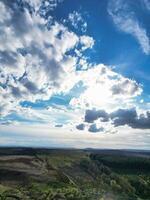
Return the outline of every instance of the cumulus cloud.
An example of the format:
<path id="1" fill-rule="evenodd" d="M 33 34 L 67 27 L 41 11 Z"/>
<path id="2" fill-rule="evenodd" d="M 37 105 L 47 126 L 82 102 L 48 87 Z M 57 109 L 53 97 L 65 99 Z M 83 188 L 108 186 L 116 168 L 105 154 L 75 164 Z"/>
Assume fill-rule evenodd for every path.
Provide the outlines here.
<path id="1" fill-rule="evenodd" d="M 98 128 L 96 124 L 92 124 L 92 126 L 91 124 L 88 130 L 90 132 L 96 133 L 99 132 L 103 132 L 104 130 L 104 128 L 102 127 Z"/>
<path id="2" fill-rule="evenodd" d="M 109 115 L 103 110 L 86 110 L 85 117 L 85 122 L 92 123 L 96 120 L 99 119 L 101 119 L 101 121 L 106 122 L 108 121 L 109 117 Z"/>
<path id="3" fill-rule="evenodd" d="M 131 10 L 131 8 L 129 4 L 128 4 L 126 0 L 110 0 L 108 4 L 108 12 L 111 17 L 112 17 L 113 21 L 117 27 L 119 29 L 124 32 L 132 35 L 137 40 L 140 45 L 142 49 L 145 54 L 149 54 L 150 52 L 150 42 L 149 38 L 145 29 L 140 23 L 137 18 L 133 10 Z M 145 2 L 148 7 L 148 3 L 146 0 Z"/>
<path id="4" fill-rule="evenodd" d="M 113 120 L 113 124 L 116 126 L 120 126 L 128 124 L 130 126 L 131 126 L 133 121 L 137 118 L 137 113 L 135 109 L 118 109 L 118 110 L 112 113 L 110 114 L 112 115 L 110 115 Z"/>
<path id="5" fill-rule="evenodd" d="M 44 5 L 39 0 L 35 1 L 25 0 L 31 7 L 20 4 L 21 1 L 3 1 L 0 2 L 0 7 L 2 11 L 0 15 L 0 96 L 1 105 L 0 106 L 0 113 L 2 117 L 8 116 L 10 114 L 17 114 L 26 118 L 26 120 L 34 118 L 37 121 L 50 123 L 51 121 L 58 127 L 61 120 L 56 120 L 60 114 L 63 119 L 66 123 L 72 119 L 70 115 L 79 115 L 79 119 L 85 108 L 86 112 L 84 123 L 77 125 L 76 128 L 83 131 L 86 127 L 86 123 L 95 123 L 95 119 L 103 123 L 107 123 L 110 119 L 108 112 L 110 113 L 119 106 L 124 106 L 128 107 L 128 102 L 135 98 L 142 93 L 142 86 L 135 81 L 127 78 L 117 73 L 109 66 L 101 64 L 97 64 L 88 63 L 83 55 L 85 49 L 91 49 L 94 45 L 94 39 L 87 35 L 79 36 L 63 25 L 55 21 L 48 27 L 49 18 L 43 17 L 44 13 L 41 14 L 42 10 L 41 6 L 49 6 L 50 1 L 45 1 Z M 71 90 L 76 87 L 81 82 L 82 87 L 78 88 L 79 95 L 71 95 L 70 99 L 69 109 L 60 113 L 55 114 L 54 110 L 50 111 L 50 109 L 44 110 L 35 110 L 31 108 L 25 108 L 21 106 L 24 101 L 34 102 L 48 100 L 54 95 L 59 94 L 68 95 Z M 89 131 L 94 132 L 101 131 L 102 129 L 90 124 Z M 81 70 L 75 70 L 79 62 L 82 66 Z M 93 106 L 97 109 L 92 110 Z M 53 120 L 49 115 L 53 116 Z M 77 124 L 77 120 L 73 124 Z"/>
<path id="6" fill-rule="evenodd" d="M 130 97 L 132 94 L 136 96 L 138 94 L 139 90 L 139 86 L 136 81 L 131 81 L 130 79 L 122 79 L 124 78 L 120 79 L 117 83 L 116 81 L 116 85 L 114 82 L 114 84 L 111 88 L 112 94 L 115 95 L 124 95 L 128 94 Z M 132 85 L 131 83 L 132 82 Z"/>
<path id="7" fill-rule="evenodd" d="M 70 105 L 73 106 L 84 108 L 86 109 L 88 106 L 91 110 L 92 107 L 99 108 L 103 108 L 104 110 L 108 110 L 110 111 L 114 109 L 118 106 L 123 106 L 127 107 L 129 102 L 133 100 L 135 98 L 142 93 L 142 86 L 135 81 L 127 78 L 115 72 L 109 67 L 102 64 L 91 66 L 86 70 L 79 73 L 81 77 L 80 80 L 82 81 L 85 88 L 81 95 L 71 100 Z"/>
<path id="8" fill-rule="evenodd" d="M 123 126 L 126 125 L 134 129 L 150 129 L 150 112 L 148 111 L 145 113 L 141 113 L 143 114 L 137 112 L 136 108 L 129 108 L 127 109 L 118 109 L 113 112 L 109 113 L 103 110 L 96 110 L 94 109 L 90 110 L 86 110 L 85 115 L 85 122 L 90 123 L 88 124 L 92 123 L 94 124 L 90 125 L 88 131 L 93 132 L 97 132 L 104 131 L 104 128 L 100 127 L 101 128 L 97 128 L 96 122 L 95 124 L 94 122 L 100 119 L 102 123 L 103 121 L 103 125 L 108 122 L 112 124 L 114 126 L 110 129 L 112 129 L 115 127 Z M 79 130 L 83 130 L 85 129 L 81 129 Z M 109 132 L 109 131 L 110 130 L 106 131 Z"/>
<path id="9" fill-rule="evenodd" d="M 69 91 L 76 83 L 77 81 L 75 69 L 76 70 L 77 57 L 69 55 L 68 52 L 73 49 L 81 42 L 81 48 L 87 48 L 92 46 L 91 37 L 83 36 L 81 37 L 87 37 L 87 42 L 82 42 L 83 39 L 79 37 L 74 33 L 70 31 L 64 26 L 56 22 L 47 29 L 47 19 L 40 15 L 41 14 L 37 7 L 43 6 L 42 1 L 33 1 L 28 0 L 26 1 L 4 1 L 0 2 L 0 7 L 2 11 L 0 14 L 0 65 L 1 87 L 1 98 L 2 102 L 7 102 L 4 107 L 10 108 L 10 104 L 14 108 L 14 102 L 19 104 L 21 102 L 26 100 L 35 102 L 35 101 L 40 99 L 45 100 L 50 98 L 54 94 Z M 54 7 L 59 1 L 44 1 L 46 7 Z M 37 8 L 33 11 L 31 7 Z M 26 6 L 25 2 L 26 2 L 30 5 Z"/>
<path id="10" fill-rule="evenodd" d="M 85 123 L 84 125 L 83 123 L 78 125 L 75 127 L 79 130 L 84 130 L 85 128 Z"/>
<path id="11" fill-rule="evenodd" d="M 92 48 L 94 44 L 94 42 L 93 38 L 89 36 L 84 35 L 80 37 L 80 41 L 82 45 L 83 45 L 82 50 L 85 50 L 89 48 Z"/>
<path id="12" fill-rule="evenodd" d="M 120 109 L 111 114 L 111 118 L 113 119 L 113 124 L 116 126 L 120 126 L 127 125 L 133 128 L 138 129 L 150 129 L 150 112 L 148 111 L 147 110 L 146 114 L 142 114 L 138 115 L 136 110 L 134 109 Z"/>

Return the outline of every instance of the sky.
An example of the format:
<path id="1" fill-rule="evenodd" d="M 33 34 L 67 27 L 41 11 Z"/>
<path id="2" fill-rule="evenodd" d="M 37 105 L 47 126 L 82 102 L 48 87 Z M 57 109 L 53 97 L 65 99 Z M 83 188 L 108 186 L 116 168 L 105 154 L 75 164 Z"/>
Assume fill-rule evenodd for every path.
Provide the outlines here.
<path id="1" fill-rule="evenodd" d="M 66 148 L 91 148 L 136 149 L 150 149 L 150 60 L 150 0 L 76 0 L 0 0 L 0 146 L 12 146 Z"/>

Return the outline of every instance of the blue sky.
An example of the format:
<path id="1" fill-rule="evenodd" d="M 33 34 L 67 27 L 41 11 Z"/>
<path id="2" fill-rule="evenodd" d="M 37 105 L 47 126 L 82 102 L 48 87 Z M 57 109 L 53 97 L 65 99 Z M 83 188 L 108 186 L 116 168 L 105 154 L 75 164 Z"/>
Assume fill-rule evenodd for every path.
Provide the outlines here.
<path id="1" fill-rule="evenodd" d="M 150 26 L 149 22 L 150 16 L 150 0 L 139 0 L 135 1 L 127 0 L 78 0 L 74 1 L 66 0 L 47 0 L 43 1 L 39 0 L 0 0 L 0 102 L 0 136 L 1 140 L 0 145 L 5 146 L 9 145 L 16 146 L 74 147 L 81 148 L 89 147 L 98 148 L 134 148 L 149 149 L 150 141 L 150 91 L 149 87 L 150 81 L 149 75 L 150 71 Z"/>

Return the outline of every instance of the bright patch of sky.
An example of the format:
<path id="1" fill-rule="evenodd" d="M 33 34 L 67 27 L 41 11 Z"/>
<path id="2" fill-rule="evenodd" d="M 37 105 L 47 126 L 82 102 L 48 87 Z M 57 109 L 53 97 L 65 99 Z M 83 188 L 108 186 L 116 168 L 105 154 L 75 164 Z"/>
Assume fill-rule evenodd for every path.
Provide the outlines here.
<path id="1" fill-rule="evenodd" d="M 150 26 L 149 22 L 150 16 L 150 0 L 139 0 L 135 1 L 127 0 L 108 0 L 104 1 L 94 0 L 78 0 L 74 1 L 66 0 L 48 0 L 44 1 L 38 0 L 33 1 L 29 0 L 0 0 L 0 103 L 0 135 L 1 141 L 0 145 L 12 145 L 58 147 L 87 147 L 110 148 L 138 148 L 147 149 L 150 143 L 150 139 L 148 133 L 150 129 L 150 88 L 149 90 L 150 79 L 148 75 L 150 72 Z M 41 144 L 40 140 L 44 132 L 44 137 Z M 37 134 L 37 138 L 33 135 Z"/>

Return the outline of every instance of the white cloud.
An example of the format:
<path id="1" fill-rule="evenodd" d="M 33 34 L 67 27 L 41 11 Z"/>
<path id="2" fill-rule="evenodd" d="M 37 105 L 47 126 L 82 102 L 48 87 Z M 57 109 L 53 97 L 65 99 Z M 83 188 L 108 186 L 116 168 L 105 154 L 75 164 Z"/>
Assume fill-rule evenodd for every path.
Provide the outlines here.
<path id="1" fill-rule="evenodd" d="M 48 20 L 52 20 L 51 15 L 47 21 L 39 15 L 39 9 L 42 1 L 38 0 L 33 1 L 25 0 L 36 10 L 31 14 L 26 7 L 21 12 L 18 7 L 11 9 L 12 0 L 7 5 L 5 0 L 0 2 L 0 95 L 0 106 L 1 144 L 33 146 L 34 145 L 70 147 L 95 147 L 110 148 L 125 147 L 138 148 L 140 144 L 142 148 L 149 148 L 149 139 L 145 140 L 139 137 L 148 130 L 137 132 L 132 135 L 132 130 L 128 127 L 123 128 L 113 126 L 110 121 L 103 122 L 99 120 L 94 121 L 95 125 L 90 128 L 91 124 L 83 122 L 84 118 L 85 109 L 90 108 L 106 109 L 108 113 L 119 108 L 130 108 L 136 105 L 135 101 L 136 97 L 142 93 L 142 86 L 135 81 L 127 78 L 117 73 L 110 67 L 102 64 L 96 65 L 89 63 L 84 54 L 84 50 L 93 48 L 95 42 L 93 38 L 87 35 L 79 36 L 63 25 L 54 21 L 47 29 Z M 122 30 L 136 37 L 142 48 L 145 53 L 149 54 L 149 40 L 145 31 L 134 16 L 126 13 L 126 8 L 123 8 L 123 13 L 120 9 L 115 1 L 113 9 L 109 11 L 116 25 Z M 23 107 L 19 104 L 25 100 L 33 102 L 46 100 L 55 94 L 70 95 L 70 90 L 78 85 L 78 90 L 82 89 L 80 95 L 72 94 L 69 107 L 54 105 L 42 108 Z M 75 28 L 81 24 L 83 25 L 83 32 L 86 30 L 87 24 L 79 13 L 74 12 L 68 16 Z M 48 10 L 52 10 L 62 1 L 56 0 L 44 1 L 45 10 L 40 10 L 43 14 L 47 14 Z M 76 134 L 76 127 L 81 122 L 85 123 L 79 129 L 85 128 L 83 133 Z M 100 131 L 102 134 L 88 134 L 89 129 L 95 132 Z M 81 71 L 76 71 L 77 64 L 81 66 Z M 57 125 L 64 124 L 60 129 L 55 127 L 56 123 Z M 11 118 L 10 114 L 13 114 L 17 117 Z M 21 117 L 21 122 L 15 121 Z M 78 83 L 82 83 L 81 89 Z M 72 50 L 73 54 L 69 53 Z M 108 132 L 109 134 L 105 137 Z"/>
<path id="2" fill-rule="evenodd" d="M 1 1 L 0 4 L 0 12 L 1 10 L 0 15 L 0 23 L 3 23 L 5 19 L 6 20 L 7 20 L 11 18 L 11 16 L 9 12 L 8 13 L 5 6 Z"/>
<path id="3" fill-rule="evenodd" d="M 39 0 L 25 0 L 25 2 L 26 2 L 36 10 L 34 11 L 37 11 L 41 8 L 39 7 L 43 5 L 46 9 L 45 11 L 52 10 L 54 10 L 60 2 L 63 2 L 63 0 L 43 0 L 45 1 Z"/>
<path id="4" fill-rule="evenodd" d="M 143 1 L 145 5 L 148 10 L 150 10 L 150 1 L 148 0 L 143 0 L 142 3 Z"/>
<path id="5" fill-rule="evenodd" d="M 108 12 L 111 17 L 112 17 L 113 21 L 118 28 L 119 29 L 124 32 L 132 35 L 137 40 L 141 47 L 144 53 L 148 55 L 149 53 L 150 55 L 150 42 L 149 38 L 145 29 L 140 23 L 135 15 L 135 14 L 131 9 L 125 0 L 110 0 L 109 4 L 108 5 Z"/>
<path id="6" fill-rule="evenodd" d="M 1 84 L 3 84 L 1 95 L 1 98 L 5 103 L 5 115 L 11 112 L 8 112 L 13 109 L 16 104 L 26 100 L 34 102 L 39 99 L 45 100 L 50 98 L 52 94 L 64 92 L 68 91 L 77 83 L 76 70 L 77 57 L 66 54 L 72 49 L 76 49 L 76 45 L 81 44 L 81 49 L 84 48 L 92 47 L 93 39 L 87 36 L 81 36 L 86 39 L 86 43 L 82 41 L 83 39 L 79 37 L 74 33 L 69 31 L 65 26 L 56 22 L 48 30 L 46 26 L 47 20 L 39 16 L 37 12 L 33 12 L 31 15 L 28 9 L 24 8 L 24 11 L 20 11 L 18 7 L 12 9 L 13 2 L 8 5 L 4 2 L 0 4 L 2 11 L 8 14 L 1 17 L 0 30 L 1 37 L 0 38 L 0 66 Z M 40 1 L 35 1 L 33 6 L 37 5 Z"/>
<path id="7" fill-rule="evenodd" d="M 0 51 L 0 80 L 1 84 L 0 91 L 0 98 L 1 102 L 0 111 L 2 117 L 6 116 L 9 114 L 14 113 L 25 118 L 25 120 L 33 121 L 33 118 L 36 122 L 58 124 L 64 118 L 67 124 L 71 123 L 76 124 L 81 120 L 85 108 L 90 107 L 102 108 L 107 110 L 107 111 L 115 109 L 119 106 L 127 107 L 131 107 L 136 96 L 140 95 L 142 91 L 141 86 L 134 81 L 124 77 L 114 71 L 108 66 L 101 64 L 97 65 L 93 65 L 87 62 L 86 58 L 83 56 L 84 50 L 92 48 L 95 42 L 93 38 L 87 35 L 78 36 L 63 25 L 55 22 L 48 30 L 46 26 L 47 22 L 48 21 L 39 16 L 37 12 L 31 14 L 26 8 L 23 12 L 18 9 L 12 10 L 10 6 L 8 10 L 8 16 L 1 18 L 0 29 L 1 36 Z M 58 112 L 58 109 L 42 109 L 24 108 L 20 106 L 20 103 L 24 101 L 29 101 L 34 102 L 38 100 L 48 100 L 54 94 L 68 94 L 72 88 L 76 86 L 80 81 L 84 88 L 82 94 L 77 97 L 72 98 L 70 102 L 69 109 L 64 111 Z M 5 11 L 6 7 L 5 1 L 0 5 Z M 77 64 L 81 65 L 81 71 L 76 71 Z M 75 55 L 69 53 L 70 50 L 75 51 Z M 21 27 L 24 22 L 25 28 Z"/>
<path id="8" fill-rule="evenodd" d="M 73 98 L 70 103 L 71 106 L 75 107 L 84 108 L 88 107 L 92 108 L 92 107 L 105 109 L 110 111 L 120 106 L 125 107 L 129 107 L 133 105 L 134 103 L 134 98 L 141 94 L 142 92 L 142 87 L 134 81 L 127 78 L 117 73 L 110 69 L 111 68 L 102 64 L 100 64 L 90 68 L 86 71 L 81 71 L 79 77 L 80 75 L 80 79 L 85 87 L 86 88 L 82 94 L 78 97 Z"/>
<path id="9" fill-rule="evenodd" d="M 94 44 L 94 42 L 93 38 L 85 35 L 84 35 L 80 37 L 80 41 L 82 45 L 83 45 L 82 50 L 85 50 L 89 48 L 92 48 Z"/>
<path id="10" fill-rule="evenodd" d="M 92 134 L 87 132 L 79 131 L 76 135 L 77 130 L 70 131 L 66 128 L 57 129 L 50 126 L 40 125 L 32 125 L 28 126 L 24 125 L 12 125 L 8 126 L 4 125 L 1 128 L 0 137 L 1 135 L 0 145 L 16 146 L 43 147 L 60 147 L 65 148 L 63 147 L 80 148 L 112 148 L 117 149 L 115 148 L 122 149 L 149 149 L 150 143 L 150 139 L 149 130 L 143 132 L 142 130 L 132 130 L 131 128 L 123 127 L 118 129 L 118 133 L 114 134 L 102 134 L 98 133 Z M 63 129 L 63 134 L 61 133 Z"/>
<path id="11" fill-rule="evenodd" d="M 87 28 L 87 21 L 86 23 L 82 16 L 79 12 L 73 11 L 73 12 L 69 14 L 68 19 L 71 23 L 74 28 L 83 31 L 81 32 L 85 32 Z"/>

